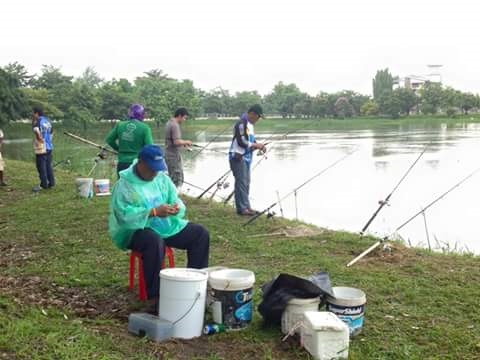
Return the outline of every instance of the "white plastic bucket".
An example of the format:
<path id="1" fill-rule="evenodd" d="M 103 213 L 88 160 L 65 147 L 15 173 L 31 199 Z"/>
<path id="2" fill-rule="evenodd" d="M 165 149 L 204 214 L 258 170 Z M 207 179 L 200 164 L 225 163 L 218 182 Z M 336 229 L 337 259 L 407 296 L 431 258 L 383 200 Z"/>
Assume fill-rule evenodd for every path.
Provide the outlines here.
<path id="1" fill-rule="evenodd" d="M 111 195 L 110 190 L 110 180 L 108 179 L 96 179 L 94 182 L 95 192 L 96 196 L 104 196 Z"/>
<path id="2" fill-rule="evenodd" d="M 252 271 L 240 269 L 224 269 L 211 272 L 209 276 L 209 283 L 212 301 L 210 308 L 215 323 L 224 324 L 227 329 L 241 329 L 246 327 L 251 323 L 253 315 L 253 286 L 255 282 L 255 276 Z"/>
<path id="3" fill-rule="evenodd" d="M 334 287 L 333 290 L 334 298 L 330 296 L 327 297 L 327 310 L 335 314 L 344 322 L 348 325 L 350 332 L 350 336 L 354 336 L 360 333 L 363 327 L 366 301 L 366 295 L 362 290 L 349 287 Z"/>
<path id="4" fill-rule="evenodd" d="M 91 198 L 93 195 L 93 178 L 76 178 L 75 183 L 77 187 L 78 194 L 82 197 L 87 198 Z"/>
<path id="5" fill-rule="evenodd" d="M 222 266 L 214 266 L 212 267 L 203 268 L 200 270 L 207 272 L 208 275 L 210 276 L 211 273 L 215 271 L 224 270 L 229 268 Z"/>
<path id="6" fill-rule="evenodd" d="M 214 300 L 212 296 L 212 291 L 209 281 L 207 284 L 206 309 L 206 322 L 213 321 L 212 308 L 212 304 Z M 215 271 L 227 269 L 227 267 L 219 266 L 212 266 L 214 267 L 210 267 L 201 269 L 202 271 L 206 271 L 210 279 L 210 274 Z"/>
<path id="7" fill-rule="evenodd" d="M 281 324 L 282 332 L 285 334 L 289 333 L 295 326 L 303 321 L 304 313 L 307 311 L 318 311 L 320 303 L 320 297 L 310 298 L 305 299 L 299 298 L 294 298 L 289 301 L 283 313 L 282 312 Z M 300 326 L 294 332 L 300 334 Z"/>
<path id="8" fill-rule="evenodd" d="M 203 328 L 207 283 L 208 276 L 206 272 L 198 269 L 182 268 L 169 268 L 160 271 L 160 286 L 159 315 L 160 317 L 173 323 L 173 337 L 188 339 L 201 336 Z"/>

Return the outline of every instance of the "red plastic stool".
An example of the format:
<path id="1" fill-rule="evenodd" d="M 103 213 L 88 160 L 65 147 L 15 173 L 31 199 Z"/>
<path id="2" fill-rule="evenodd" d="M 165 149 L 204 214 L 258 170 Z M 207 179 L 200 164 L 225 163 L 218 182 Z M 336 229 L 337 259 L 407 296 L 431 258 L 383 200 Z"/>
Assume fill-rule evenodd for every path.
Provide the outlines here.
<path id="1" fill-rule="evenodd" d="M 132 251 L 130 255 L 130 263 L 129 286 L 129 290 L 133 291 L 135 284 L 135 267 L 136 259 L 138 259 L 138 265 L 139 271 L 138 275 L 139 291 L 139 297 L 141 301 L 146 301 L 147 297 L 146 284 L 144 276 L 143 260 L 141 252 Z M 171 268 L 175 267 L 174 252 L 172 248 L 166 246 L 165 251 L 165 256 L 168 257 L 169 265 Z M 162 269 L 166 267 L 165 258 L 163 259 Z"/>

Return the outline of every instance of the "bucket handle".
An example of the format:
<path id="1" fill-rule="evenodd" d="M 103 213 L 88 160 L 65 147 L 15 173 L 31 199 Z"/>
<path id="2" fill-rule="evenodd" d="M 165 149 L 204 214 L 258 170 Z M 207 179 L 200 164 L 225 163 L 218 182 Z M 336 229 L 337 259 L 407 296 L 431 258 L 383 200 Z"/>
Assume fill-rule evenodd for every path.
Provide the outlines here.
<path id="1" fill-rule="evenodd" d="M 181 317 L 172 323 L 174 325 L 176 324 L 186 317 L 191 311 L 194 307 L 199 298 L 200 298 L 201 294 L 200 292 L 197 292 L 197 295 L 189 309 L 187 310 L 185 314 L 181 316 Z"/>
<path id="2" fill-rule="evenodd" d="M 305 327 L 303 321 L 299 321 L 293 325 L 289 330 L 286 335 L 282 338 L 282 342 L 286 341 L 288 337 L 293 336 L 296 330 L 299 328 Z"/>

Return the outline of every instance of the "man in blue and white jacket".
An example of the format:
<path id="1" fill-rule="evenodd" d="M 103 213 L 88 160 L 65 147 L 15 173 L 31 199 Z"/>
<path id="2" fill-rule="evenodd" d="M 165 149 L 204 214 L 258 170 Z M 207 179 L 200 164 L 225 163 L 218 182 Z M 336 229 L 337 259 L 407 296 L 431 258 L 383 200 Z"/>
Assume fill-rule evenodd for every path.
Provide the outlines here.
<path id="1" fill-rule="evenodd" d="M 254 150 L 258 150 L 265 151 L 265 145 L 256 141 L 254 133 L 254 126 L 259 119 L 263 116 L 263 110 L 261 106 L 257 104 L 250 107 L 249 111 L 241 116 L 240 120 L 235 123 L 233 133 L 233 137 L 229 152 L 229 160 L 231 169 L 235 179 L 235 200 L 236 210 L 239 215 L 253 216 L 255 213 L 251 208 L 249 200 L 250 178 L 250 172 L 252 160 L 252 154 Z"/>
<path id="2" fill-rule="evenodd" d="M 53 139 L 53 128 L 48 118 L 44 114 L 42 109 L 38 107 L 33 109 L 33 130 L 35 137 L 34 142 L 34 146 L 36 157 L 36 164 L 40 180 L 40 186 L 35 187 L 33 191 L 38 191 L 41 189 L 45 189 L 52 188 L 55 184 L 54 173 L 52 163 Z"/>

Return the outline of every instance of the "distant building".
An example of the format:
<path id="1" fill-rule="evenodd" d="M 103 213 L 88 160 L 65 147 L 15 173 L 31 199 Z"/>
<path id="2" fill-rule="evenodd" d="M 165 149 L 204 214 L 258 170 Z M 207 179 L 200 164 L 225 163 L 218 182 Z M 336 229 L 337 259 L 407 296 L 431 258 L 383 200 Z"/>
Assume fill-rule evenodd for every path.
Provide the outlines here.
<path id="1" fill-rule="evenodd" d="M 411 89 L 415 92 L 422 88 L 422 87 L 428 80 L 422 77 L 417 76 L 413 75 L 412 75 L 407 76 L 402 78 L 398 77 L 394 79 L 394 88 L 404 88 Z"/>
<path id="2" fill-rule="evenodd" d="M 394 78 L 394 88 L 404 88 L 411 89 L 415 92 L 421 89 L 426 82 L 438 83 L 442 84 L 442 78 L 441 74 L 440 69 L 443 65 L 427 65 L 429 73 L 425 75 L 410 75 L 403 77 L 398 76 Z"/>

